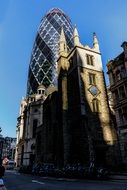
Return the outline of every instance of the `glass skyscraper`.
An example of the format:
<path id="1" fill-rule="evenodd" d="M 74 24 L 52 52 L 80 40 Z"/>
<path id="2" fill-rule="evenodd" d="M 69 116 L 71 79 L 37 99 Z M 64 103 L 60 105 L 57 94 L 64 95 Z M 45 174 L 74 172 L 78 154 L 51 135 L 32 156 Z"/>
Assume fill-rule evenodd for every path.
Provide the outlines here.
<path id="1" fill-rule="evenodd" d="M 71 49 L 73 46 L 73 27 L 71 22 L 68 16 L 61 10 L 57 8 L 54 8 L 48 12 L 42 19 L 37 33 L 32 52 L 29 68 L 27 86 L 27 95 L 30 95 L 36 93 L 39 85 L 43 84 L 46 88 L 50 86 L 50 85 L 57 86 L 57 60 L 59 53 L 59 42 L 61 30 L 62 26 L 64 30 L 68 48 Z"/>

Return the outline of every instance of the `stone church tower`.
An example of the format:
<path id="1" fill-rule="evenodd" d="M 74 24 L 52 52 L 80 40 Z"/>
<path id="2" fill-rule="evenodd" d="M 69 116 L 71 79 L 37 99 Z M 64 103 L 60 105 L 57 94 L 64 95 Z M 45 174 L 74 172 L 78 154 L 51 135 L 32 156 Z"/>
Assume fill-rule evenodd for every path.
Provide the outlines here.
<path id="1" fill-rule="evenodd" d="M 60 40 L 60 55 L 58 61 L 58 91 L 60 95 L 61 99 L 62 119 L 63 132 L 63 136 L 64 164 L 75 163 L 90 164 L 88 163 L 93 162 L 97 165 L 100 164 L 100 165 L 111 164 L 112 160 L 115 161 L 113 157 L 114 154 L 117 140 L 115 131 L 111 124 L 110 113 L 108 103 L 103 69 L 102 66 L 101 54 L 99 49 L 99 45 L 97 37 L 95 33 L 93 35 L 93 46 L 91 49 L 88 45 L 83 46 L 80 42 L 78 32 L 76 28 L 75 28 L 73 36 L 74 44 L 74 48 L 68 52 L 65 35 L 62 28 Z"/>

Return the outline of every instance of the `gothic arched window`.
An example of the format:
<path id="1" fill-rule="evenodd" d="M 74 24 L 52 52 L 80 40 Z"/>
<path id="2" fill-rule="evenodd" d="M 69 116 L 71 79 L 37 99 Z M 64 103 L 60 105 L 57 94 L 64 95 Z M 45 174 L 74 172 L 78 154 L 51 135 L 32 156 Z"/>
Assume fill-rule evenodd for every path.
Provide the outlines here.
<path id="1" fill-rule="evenodd" d="M 36 131 L 38 123 L 38 121 L 39 120 L 35 119 L 33 121 L 33 135 L 32 135 L 34 139 L 36 136 Z"/>
<path id="2" fill-rule="evenodd" d="M 99 112 L 99 100 L 97 99 L 93 99 L 92 102 L 92 106 L 93 112 Z"/>

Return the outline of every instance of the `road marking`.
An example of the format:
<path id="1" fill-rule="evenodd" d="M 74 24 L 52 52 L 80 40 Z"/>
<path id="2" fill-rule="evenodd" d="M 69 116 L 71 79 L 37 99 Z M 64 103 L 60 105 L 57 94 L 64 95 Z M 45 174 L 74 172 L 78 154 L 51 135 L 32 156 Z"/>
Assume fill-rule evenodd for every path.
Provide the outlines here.
<path id="1" fill-rule="evenodd" d="M 6 170 L 6 173 L 11 173 L 16 175 L 20 175 L 21 174 L 14 170 Z"/>
<path id="2" fill-rule="evenodd" d="M 13 173 L 16 175 L 20 175 L 20 173 Z"/>
<path id="3" fill-rule="evenodd" d="M 33 183 L 36 183 L 44 185 L 45 183 L 35 180 L 32 180 Z"/>
<path id="4" fill-rule="evenodd" d="M 58 181 L 65 181 L 76 182 L 77 180 L 78 179 L 74 179 L 62 178 L 57 178 Z"/>
<path id="5" fill-rule="evenodd" d="M 116 183 L 123 184 L 127 183 L 127 180 L 112 180 L 109 182 Z"/>

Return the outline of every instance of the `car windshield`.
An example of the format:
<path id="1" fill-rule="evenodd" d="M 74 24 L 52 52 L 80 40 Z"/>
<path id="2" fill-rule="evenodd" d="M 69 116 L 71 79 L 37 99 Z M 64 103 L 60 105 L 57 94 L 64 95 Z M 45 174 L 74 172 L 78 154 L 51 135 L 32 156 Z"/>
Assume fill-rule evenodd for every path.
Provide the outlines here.
<path id="1" fill-rule="evenodd" d="M 14 165 L 14 162 L 9 162 L 8 165 Z"/>

